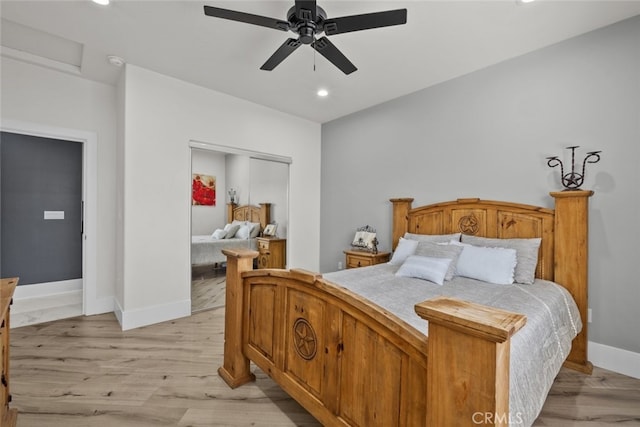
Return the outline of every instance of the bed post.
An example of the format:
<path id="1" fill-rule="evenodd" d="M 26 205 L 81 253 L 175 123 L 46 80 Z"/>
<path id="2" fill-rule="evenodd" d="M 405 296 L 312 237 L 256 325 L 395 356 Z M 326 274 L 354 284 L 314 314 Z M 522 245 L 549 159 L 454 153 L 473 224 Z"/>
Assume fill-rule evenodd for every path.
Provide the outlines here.
<path id="1" fill-rule="evenodd" d="M 222 251 L 227 257 L 226 290 L 224 349 L 223 366 L 218 369 L 218 374 L 231 388 L 235 388 L 247 382 L 256 380 L 254 374 L 250 372 L 250 361 L 244 354 L 242 347 L 243 303 L 243 289 L 242 272 L 253 270 L 253 259 L 258 256 L 258 252 L 247 249 L 223 249 Z"/>
<path id="2" fill-rule="evenodd" d="M 564 286 L 572 295 L 579 309 L 583 326 L 581 331 L 572 343 L 572 349 L 564 365 L 570 368 L 590 374 L 593 367 L 587 356 L 588 334 L 587 336 L 588 322 L 587 314 L 588 308 L 588 199 L 593 195 L 593 191 L 583 190 L 574 190 L 572 191 L 553 192 L 549 194 L 555 198 L 555 216 L 554 281 Z"/>
<path id="3" fill-rule="evenodd" d="M 411 208 L 412 203 L 414 199 L 412 198 L 395 198 L 390 200 L 393 205 L 392 240 L 392 249 L 395 250 L 400 239 L 408 230 L 408 213 Z"/>
<path id="4" fill-rule="evenodd" d="M 447 297 L 438 297 L 416 305 L 415 310 L 418 315 L 428 321 L 427 389 L 426 403 L 427 417 L 426 426 L 456 426 L 460 425 L 507 426 L 520 415 L 509 413 L 510 337 L 525 325 L 527 318 L 523 315 Z"/>

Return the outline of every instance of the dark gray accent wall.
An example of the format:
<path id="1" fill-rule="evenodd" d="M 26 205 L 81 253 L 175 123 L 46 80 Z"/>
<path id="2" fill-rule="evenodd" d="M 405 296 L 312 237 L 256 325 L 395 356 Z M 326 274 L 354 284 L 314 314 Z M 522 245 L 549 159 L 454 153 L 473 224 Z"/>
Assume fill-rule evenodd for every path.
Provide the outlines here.
<path id="1" fill-rule="evenodd" d="M 0 269 L 2 277 L 20 277 L 20 285 L 77 279 L 82 277 L 82 237 L 81 233 L 82 183 L 82 143 L 2 132 L 0 136 L 1 174 L 1 240 Z M 45 219 L 44 211 L 64 212 L 64 219 Z"/>
<path id="2" fill-rule="evenodd" d="M 578 157 L 591 150 L 603 150 L 601 163 L 588 166 L 585 188 L 596 191 L 590 202 L 589 294 L 593 317 L 589 334 L 591 341 L 640 353 L 640 328 L 630 326 L 640 324 L 638 311 L 640 266 L 636 247 L 640 237 L 640 124 L 640 16 L 630 19 L 466 75 L 322 125 L 321 268 L 322 272 L 335 270 L 357 227 L 366 224 L 377 227 L 382 249 L 391 249 L 391 206 L 388 200 L 393 197 L 415 197 L 414 206 L 464 197 L 504 200 L 553 207 L 553 200 L 547 193 L 561 189 L 558 170 L 546 166 L 545 156 L 564 154 L 566 146 L 579 145 Z"/>

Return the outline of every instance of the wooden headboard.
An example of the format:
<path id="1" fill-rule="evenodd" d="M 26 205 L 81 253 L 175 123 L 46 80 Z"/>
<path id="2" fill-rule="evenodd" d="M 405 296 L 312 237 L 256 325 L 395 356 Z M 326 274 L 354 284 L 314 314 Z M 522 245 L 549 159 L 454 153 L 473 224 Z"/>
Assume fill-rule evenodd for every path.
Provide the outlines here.
<path id="1" fill-rule="evenodd" d="M 588 259 L 587 247 L 588 239 L 588 198 L 593 195 L 592 191 L 575 190 L 549 193 L 555 200 L 555 208 L 551 209 L 523 204 L 475 199 L 464 199 L 412 208 L 413 198 L 401 198 L 391 199 L 393 206 L 393 249 L 397 246 L 399 240 L 406 232 L 418 234 L 440 234 L 461 233 L 490 238 L 531 238 L 538 237 L 542 239 L 536 272 L 536 277 L 556 282 L 569 290 L 576 302 L 580 311 L 583 325 L 582 331 L 574 340 L 571 353 L 567 360 L 567 365 L 584 372 L 591 372 L 591 364 L 587 361 Z"/>
<path id="2" fill-rule="evenodd" d="M 227 218 L 229 223 L 234 220 L 254 222 L 259 222 L 262 230 L 271 220 L 271 203 L 259 203 L 259 206 L 249 205 L 245 205 L 239 206 L 234 203 L 227 203 Z"/>
<path id="3" fill-rule="evenodd" d="M 548 280 L 553 280 L 554 218 L 554 210 L 514 203 L 490 201 L 475 199 L 459 199 L 455 201 L 424 206 L 409 210 L 405 218 L 398 218 L 397 236 L 394 229 L 394 249 L 398 240 L 406 232 L 418 234 L 447 234 L 460 232 L 464 234 L 482 237 L 499 238 L 531 238 L 538 237 L 542 238 L 536 273 L 536 277 Z M 413 199 L 393 199 L 394 204 L 409 203 L 409 208 Z"/>

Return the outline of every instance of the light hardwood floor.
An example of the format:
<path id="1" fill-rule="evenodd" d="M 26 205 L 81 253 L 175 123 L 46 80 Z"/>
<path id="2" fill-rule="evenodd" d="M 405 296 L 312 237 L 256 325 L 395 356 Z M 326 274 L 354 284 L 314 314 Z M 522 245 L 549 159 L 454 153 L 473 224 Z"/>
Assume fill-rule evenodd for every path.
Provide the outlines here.
<path id="1" fill-rule="evenodd" d="M 225 300 L 226 269 L 221 267 L 215 268 L 211 266 L 205 266 L 201 267 L 192 267 L 191 298 L 192 313 L 224 306 Z"/>
<path id="2" fill-rule="evenodd" d="M 557 377 L 548 396 L 542 411 L 534 426 L 570 427 L 591 426 L 640 426 L 640 380 L 596 367 L 591 376 L 578 373 L 564 368 Z"/>
<path id="3" fill-rule="evenodd" d="M 12 329 L 11 376 L 12 405 L 19 410 L 18 427 L 131 426 L 318 426 L 317 422 L 261 372 L 256 382 L 234 390 L 229 389 L 216 373 L 222 359 L 223 331 L 223 307 L 201 312 L 190 317 L 123 332 L 112 314 L 73 318 Z"/>
<path id="4" fill-rule="evenodd" d="M 45 427 L 216 426 L 319 426 L 317 422 L 263 373 L 257 369 L 257 381 L 231 391 L 218 376 L 216 371 L 222 360 L 224 307 L 200 312 L 186 318 L 123 332 L 112 314 L 72 318 L 12 329 L 11 374 L 12 405 L 19 410 L 18 427 Z M 640 381 L 597 368 L 591 377 L 567 370 L 562 371 L 552 389 L 536 426 L 571 426 L 640 425 Z"/>

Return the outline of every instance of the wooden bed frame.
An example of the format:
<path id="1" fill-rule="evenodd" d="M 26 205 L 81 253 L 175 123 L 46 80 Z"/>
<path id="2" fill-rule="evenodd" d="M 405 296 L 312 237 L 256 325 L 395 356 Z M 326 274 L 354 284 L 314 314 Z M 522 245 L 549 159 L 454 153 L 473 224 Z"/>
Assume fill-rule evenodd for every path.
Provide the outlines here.
<path id="1" fill-rule="evenodd" d="M 259 203 L 259 206 L 247 205 L 239 206 L 234 203 L 227 203 L 227 222 L 231 222 L 235 220 L 253 222 L 259 222 L 262 229 L 271 222 L 271 203 Z"/>
<path id="2" fill-rule="evenodd" d="M 416 313 L 428 321 L 428 338 L 393 315 L 364 299 L 323 279 L 321 275 L 301 270 L 252 270 L 252 260 L 258 253 L 248 250 L 228 251 L 224 359 L 218 372 L 229 386 L 235 388 L 255 378 L 249 369 L 251 360 L 325 426 L 454 426 L 477 425 L 478 413 L 482 414 L 482 425 L 509 425 L 509 375 L 510 339 L 526 322 L 526 316 L 450 298 L 437 298 L 415 305 Z M 411 198 L 393 199 L 393 246 L 405 232 L 424 234 L 446 234 L 460 231 L 480 236 L 506 238 L 542 238 L 536 277 L 557 281 L 568 289 L 576 300 L 582 318 L 583 330 L 575 339 L 565 365 L 589 374 L 592 368 L 587 358 L 587 257 L 588 201 L 592 191 L 566 191 L 550 193 L 555 200 L 554 210 L 522 204 L 466 199 L 413 208 Z"/>

